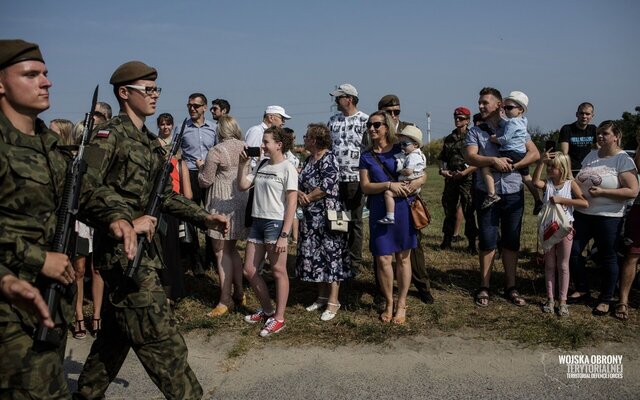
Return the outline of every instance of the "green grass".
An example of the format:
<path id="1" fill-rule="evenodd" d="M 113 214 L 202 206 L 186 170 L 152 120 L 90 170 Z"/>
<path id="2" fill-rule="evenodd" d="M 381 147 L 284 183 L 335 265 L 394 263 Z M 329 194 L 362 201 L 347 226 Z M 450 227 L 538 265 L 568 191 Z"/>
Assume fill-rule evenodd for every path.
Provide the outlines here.
<path id="1" fill-rule="evenodd" d="M 588 306 L 570 306 L 571 316 L 563 319 L 542 313 L 539 306 L 545 295 L 543 266 L 536 264 L 536 218 L 531 214 L 532 198 L 527 192 L 517 284 L 520 291 L 528 301 L 528 306 L 517 308 L 494 292 L 488 308 L 479 308 L 474 305 L 472 295 L 479 282 L 478 258 L 463 252 L 466 242 L 455 243 L 453 251 L 441 251 L 438 246 L 442 238 L 441 229 L 444 216 L 440 200 L 444 182 L 433 166 L 428 171 L 429 179 L 422 191 L 433 217 L 432 224 L 425 229 L 425 255 L 436 301 L 434 305 L 424 305 L 415 296 L 415 289 L 410 289 L 406 326 L 392 326 L 379 323 L 372 296 L 374 288 L 371 255 L 364 251 L 363 273 L 358 277 L 354 287 L 362 293 L 360 309 L 354 310 L 341 310 L 333 321 L 326 323 L 319 320 L 319 313 L 308 313 L 303 308 L 316 298 L 316 286 L 294 279 L 295 248 L 290 246 L 288 266 L 291 278 L 291 286 L 287 312 L 287 328 L 283 333 L 267 339 L 288 345 L 299 346 L 310 345 L 333 346 L 364 343 L 382 343 L 401 336 L 450 334 L 458 332 L 486 339 L 509 339 L 527 345 L 542 345 L 560 348 L 574 349 L 607 341 L 626 341 L 639 336 L 640 330 L 637 311 L 632 308 L 629 321 L 622 323 L 611 317 L 593 317 Z M 259 325 L 248 325 L 242 321 L 242 313 L 234 312 L 215 320 L 204 316 L 216 303 L 219 293 L 216 275 L 210 272 L 206 278 L 187 277 L 187 286 L 192 296 L 180 302 L 176 310 L 176 317 L 183 332 L 197 329 L 211 335 L 221 332 L 230 332 L 237 337 L 237 342 L 229 352 L 229 358 L 239 357 L 253 346 L 261 346 L 266 341 L 257 336 L 260 329 Z M 493 289 L 502 288 L 504 272 L 500 261 L 496 261 L 492 279 Z M 250 310 L 258 306 L 250 290 L 247 290 Z M 273 284 L 267 274 L 267 281 L 273 295 Z M 633 290 L 631 299 L 638 299 L 638 292 Z M 368 228 L 364 247 L 368 249 Z"/>

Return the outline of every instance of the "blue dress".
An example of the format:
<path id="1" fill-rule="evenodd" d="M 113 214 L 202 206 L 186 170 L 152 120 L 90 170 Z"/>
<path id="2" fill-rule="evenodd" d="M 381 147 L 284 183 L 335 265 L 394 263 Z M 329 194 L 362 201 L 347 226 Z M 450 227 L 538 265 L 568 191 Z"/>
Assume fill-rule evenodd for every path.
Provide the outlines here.
<path id="1" fill-rule="evenodd" d="M 316 161 L 310 156 L 299 176 L 299 190 L 305 193 L 309 193 L 318 187 L 327 194 L 324 198 L 317 200 L 302 208 L 304 218 L 299 221 L 300 230 L 296 263 L 296 276 L 303 281 L 328 283 L 340 281 L 351 277 L 349 249 L 346 234 L 333 232 L 327 229 L 327 208 L 339 211 L 345 210 L 339 199 L 338 178 L 339 167 L 337 160 L 332 152 L 328 151 L 320 160 Z"/>
<path id="2" fill-rule="evenodd" d="M 373 256 L 393 255 L 392 254 L 417 247 L 417 234 L 411 220 L 409 203 L 414 197 L 404 198 L 395 198 L 395 224 L 378 224 L 377 221 L 386 215 L 386 209 L 384 201 L 384 192 L 367 196 L 367 207 L 370 211 L 369 219 L 370 235 L 370 250 Z M 379 183 L 391 181 L 388 176 L 372 155 L 370 150 L 361 153 L 359 168 L 368 170 L 370 182 Z M 394 145 L 391 151 L 384 153 L 376 153 L 380 161 L 388 170 L 396 182 L 398 177 L 394 155 L 402 151 L 399 145 Z"/>

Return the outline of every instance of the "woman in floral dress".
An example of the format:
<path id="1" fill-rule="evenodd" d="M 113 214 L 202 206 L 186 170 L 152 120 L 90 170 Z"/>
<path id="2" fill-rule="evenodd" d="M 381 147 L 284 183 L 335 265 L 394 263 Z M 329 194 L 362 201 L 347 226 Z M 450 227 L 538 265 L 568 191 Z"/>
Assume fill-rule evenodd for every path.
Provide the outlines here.
<path id="1" fill-rule="evenodd" d="M 331 137 L 328 128 L 321 124 L 310 124 L 304 138 L 305 148 L 311 153 L 299 177 L 298 203 L 302 208 L 304 217 L 301 221 L 296 264 L 296 276 L 304 281 L 319 283 L 318 296 L 315 302 L 306 309 L 311 312 L 325 307 L 320 319 L 327 321 L 334 318 L 340 306 L 338 302 L 339 283 L 352 275 L 349 268 L 350 260 L 346 234 L 332 232 L 327 227 L 327 210 L 343 211 L 344 207 L 339 200 L 338 185 L 338 165 L 334 154 L 330 151 Z"/>

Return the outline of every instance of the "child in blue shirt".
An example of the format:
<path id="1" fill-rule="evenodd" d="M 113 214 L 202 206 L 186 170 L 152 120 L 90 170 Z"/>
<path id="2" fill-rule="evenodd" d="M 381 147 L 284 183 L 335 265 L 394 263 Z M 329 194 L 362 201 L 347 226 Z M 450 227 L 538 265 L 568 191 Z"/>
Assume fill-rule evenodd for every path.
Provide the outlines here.
<path id="1" fill-rule="evenodd" d="M 503 108 L 506 119 L 501 120 L 499 132 L 495 135 L 492 135 L 490 140 L 500 146 L 499 152 L 501 157 L 505 157 L 510 159 L 514 164 L 520 161 L 526 156 L 526 149 L 527 131 L 528 119 L 523 115 L 527 112 L 528 104 L 528 96 L 522 92 L 518 91 L 513 91 L 503 101 Z M 496 193 L 494 180 L 490 167 L 482 167 L 482 176 L 487 188 L 488 194 L 481 206 L 482 210 L 490 207 L 501 199 Z M 533 186 L 528 166 L 517 170 L 522 176 L 525 184 L 529 189 L 533 195 L 537 205 L 542 204 L 539 193 Z"/>

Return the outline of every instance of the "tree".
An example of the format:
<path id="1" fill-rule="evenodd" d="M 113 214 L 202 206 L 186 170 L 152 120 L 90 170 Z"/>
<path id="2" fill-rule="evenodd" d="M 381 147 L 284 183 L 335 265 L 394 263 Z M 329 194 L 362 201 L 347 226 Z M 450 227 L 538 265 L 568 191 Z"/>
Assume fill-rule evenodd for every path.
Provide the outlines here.
<path id="1" fill-rule="evenodd" d="M 427 144 L 422 147 L 422 150 L 425 155 L 427 159 L 427 165 L 431 165 L 438 162 L 438 157 L 442 151 L 443 145 L 443 138 L 434 140 L 429 144 Z"/>
<path id="2" fill-rule="evenodd" d="M 622 144 L 621 144 L 623 149 L 631 150 L 636 149 L 638 145 L 637 138 L 640 134 L 640 106 L 635 108 L 636 113 L 634 114 L 630 112 L 623 112 L 622 119 L 614 121 L 619 126 L 623 133 Z"/>

